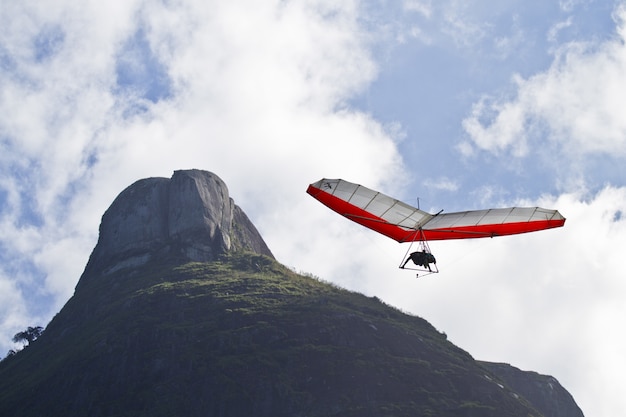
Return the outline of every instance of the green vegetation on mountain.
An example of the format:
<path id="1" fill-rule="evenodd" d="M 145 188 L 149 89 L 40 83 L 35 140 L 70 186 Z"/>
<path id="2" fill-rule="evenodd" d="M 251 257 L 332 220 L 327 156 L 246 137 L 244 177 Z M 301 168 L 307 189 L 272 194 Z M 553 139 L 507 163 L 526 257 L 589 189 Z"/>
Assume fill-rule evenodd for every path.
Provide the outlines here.
<path id="1" fill-rule="evenodd" d="M 502 384 L 468 354 L 450 343 L 425 320 L 405 314 L 377 300 L 295 273 L 267 256 L 250 253 L 229 254 L 213 262 L 154 262 L 86 280 L 36 341 L 0 364 L 0 416 L 33 416 L 38 415 L 143 416 L 366 416 L 542 416 L 528 402 Z"/>

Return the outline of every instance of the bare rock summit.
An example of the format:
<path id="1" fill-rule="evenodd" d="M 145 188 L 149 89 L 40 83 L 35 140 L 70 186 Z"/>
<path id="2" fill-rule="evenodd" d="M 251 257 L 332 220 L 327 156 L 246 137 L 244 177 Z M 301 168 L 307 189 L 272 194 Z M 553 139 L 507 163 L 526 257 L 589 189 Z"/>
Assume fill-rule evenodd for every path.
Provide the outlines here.
<path id="1" fill-rule="evenodd" d="M 202 262 L 216 260 L 220 255 L 231 252 L 248 251 L 272 257 L 272 253 L 255 227 L 240 207 L 230 198 L 227 186 L 218 176 L 210 172 L 195 169 L 175 171 L 171 178 L 150 178 L 139 180 L 120 193 L 103 215 L 100 227 L 99 240 L 90 257 L 83 278 L 107 274 L 123 268 L 140 266 L 155 257 L 163 258 L 170 257 Z"/>

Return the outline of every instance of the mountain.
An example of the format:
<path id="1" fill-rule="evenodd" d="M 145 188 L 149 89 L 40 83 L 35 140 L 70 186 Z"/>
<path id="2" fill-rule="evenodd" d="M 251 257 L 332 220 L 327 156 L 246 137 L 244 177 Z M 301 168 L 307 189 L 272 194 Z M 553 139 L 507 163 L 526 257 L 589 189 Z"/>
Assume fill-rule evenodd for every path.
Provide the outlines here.
<path id="1" fill-rule="evenodd" d="M 575 417 L 583 415 L 572 398 L 554 378 L 521 371 L 508 365 L 475 361 L 468 353 L 453 345 L 427 321 L 404 313 L 378 300 L 296 273 L 277 262 L 253 224 L 229 196 L 225 184 L 213 174 L 202 170 L 176 171 L 172 177 L 140 180 L 122 192 L 102 217 L 99 240 L 76 287 L 75 293 L 35 342 L 0 363 L 0 416 L 273 416 L 494 416 Z"/>

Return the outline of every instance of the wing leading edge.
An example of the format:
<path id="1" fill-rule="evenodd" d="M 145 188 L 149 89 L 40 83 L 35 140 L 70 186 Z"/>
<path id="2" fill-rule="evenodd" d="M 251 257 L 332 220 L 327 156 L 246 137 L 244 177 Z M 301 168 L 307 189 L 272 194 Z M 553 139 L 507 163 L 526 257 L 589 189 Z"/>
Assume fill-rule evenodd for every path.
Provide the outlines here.
<path id="1" fill-rule="evenodd" d="M 537 231 L 564 226 L 565 218 L 556 210 L 550 210 L 537 207 L 513 207 L 439 214 L 433 215 L 363 186 L 339 179 L 322 179 L 308 186 L 307 193 L 338 213 L 355 222 L 378 232 L 399 242 L 406 242 L 425 239 L 430 240 L 462 239 L 510 235 Z"/>

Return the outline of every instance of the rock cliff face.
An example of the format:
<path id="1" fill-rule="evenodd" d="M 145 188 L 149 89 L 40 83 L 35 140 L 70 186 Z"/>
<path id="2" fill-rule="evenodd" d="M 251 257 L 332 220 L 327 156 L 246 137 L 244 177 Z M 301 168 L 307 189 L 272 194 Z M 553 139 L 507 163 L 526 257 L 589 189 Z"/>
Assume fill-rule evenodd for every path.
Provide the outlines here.
<path id="1" fill-rule="evenodd" d="M 137 181 L 122 192 L 103 215 L 98 243 L 93 251 L 83 277 L 110 273 L 123 268 L 140 266 L 153 258 L 175 257 L 185 260 L 204 262 L 216 260 L 220 255 L 229 252 L 248 251 L 272 257 L 272 253 L 253 224 L 229 196 L 225 183 L 213 173 L 197 170 L 174 171 L 172 178 L 150 178 Z"/>

